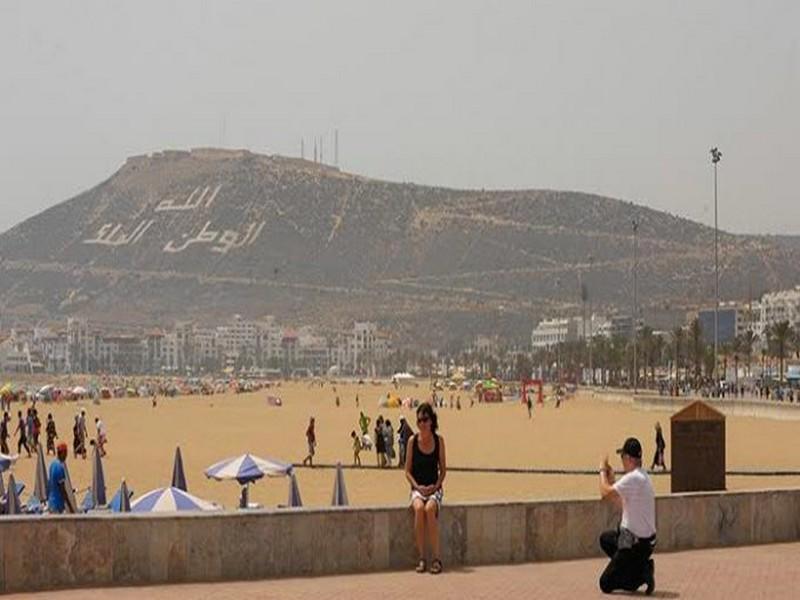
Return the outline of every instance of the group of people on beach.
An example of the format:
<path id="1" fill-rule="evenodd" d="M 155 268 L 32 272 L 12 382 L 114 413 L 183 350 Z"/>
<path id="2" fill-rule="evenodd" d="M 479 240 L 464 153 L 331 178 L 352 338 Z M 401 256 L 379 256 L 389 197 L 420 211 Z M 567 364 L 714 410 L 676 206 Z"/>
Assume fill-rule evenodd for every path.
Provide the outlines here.
<path id="1" fill-rule="evenodd" d="M 29 459 L 39 446 L 42 426 L 38 411 L 35 405 L 27 408 L 24 415 L 22 410 L 17 411 L 17 425 L 12 434 L 10 429 L 11 417 L 8 411 L 4 412 L 0 422 L 0 453 L 8 455 L 11 451 L 9 442 L 13 435 L 17 435 L 17 454 L 24 452 Z M 87 458 L 87 443 L 96 445 L 102 457 L 106 455 L 107 436 L 105 426 L 99 417 L 95 418 L 96 437 L 89 441 L 89 434 L 86 423 L 86 410 L 81 410 L 75 415 L 73 425 L 73 452 L 75 457 Z M 59 437 L 53 413 L 48 413 L 45 424 L 46 446 L 46 455 L 57 455 L 56 441 Z"/>

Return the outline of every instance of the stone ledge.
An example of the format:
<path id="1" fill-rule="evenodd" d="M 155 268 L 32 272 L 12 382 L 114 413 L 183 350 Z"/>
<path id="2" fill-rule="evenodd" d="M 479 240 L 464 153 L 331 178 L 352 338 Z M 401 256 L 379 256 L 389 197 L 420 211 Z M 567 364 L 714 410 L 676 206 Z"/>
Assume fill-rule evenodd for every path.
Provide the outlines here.
<path id="1" fill-rule="evenodd" d="M 76 587 L 220 581 L 381 571 L 411 567 L 414 557 L 410 509 L 405 505 L 376 507 L 291 509 L 164 515 L 88 515 L 2 518 L 3 534 L 0 538 L 1 592 L 21 592 Z M 612 507 L 592 498 L 503 502 L 480 502 L 446 505 L 441 515 L 442 557 L 448 566 L 496 564 L 572 559 L 600 556 L 597 538 L 601 530 L 615 526 L 618 518 Z M 659 551 L 667 551 L 800 540 L 800 489 L 667 495 L 657 498 Z"/>

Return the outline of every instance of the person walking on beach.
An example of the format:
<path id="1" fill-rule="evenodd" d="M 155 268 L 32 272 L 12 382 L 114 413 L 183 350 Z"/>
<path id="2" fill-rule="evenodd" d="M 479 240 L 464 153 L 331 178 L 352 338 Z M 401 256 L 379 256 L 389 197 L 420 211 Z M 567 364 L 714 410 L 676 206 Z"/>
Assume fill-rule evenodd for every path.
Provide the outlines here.
<path id="1" fill-rule="evenodd" d="M 79 453 L 85 461 L 87 457 L 87 451 L 86 444 L 88 437 L 88 430 L 86 426 L 86 419 L 85 410 L 81 410 L 77 419 L 77 428 L 79 443 L 78 447 L 79 449 Z"/>
<path id="2" fill-rule="evenodd" d="M 407 446 L 408 442 L 413 435 L 413 431 L 407 422 L 404 416 L 400 416 L 400 423 L 398 431 L 398 462 L 400 468 L 404 468 Z"/>
<path id="3" fill-rule="evenodd" d="M 313 459 L 315 452 L 316 443 L 315 426 L 315 418 L 311 416 L 306 432 L 308 450 L 308 454 L 303 460 L 303 465 L 309 464 L 307 465 L 313 468 Z"/>
<path id="4" fill-rule="evenodd" d="M 656 467 L 659 467 L 666 472 L 665 455 L 665 451 L 666 445 L 660 422 L 655 423 L 656 438 L 655 442 L 656 444 L 656 449 L 651 467 L 651 470 L 655 470 Z"/>
<path id="5" fill-rule="evenodd" d="M 49 468 L 47 489 L 48 493 L 47 502 L 47 508 L 49 513 L 62 513 L 66 510 L 71 513 L 76 512 L 75 507 L 71 506 L 67 489 L 67 481 L 65 464 L 68 454 L 68 448 L 66 443 L 62 442 L 58 444 L 57 453 L 57 458 L 52 461 Z"/>
<path id="6" fill-rule="evenodd" d="M 446 474 L 446 458 L 444 438 L 438 435 L 438 417 L 432 406 L 425 402 L 417 408 L 417 423 L 419 432 L 412 437 L 406 451 L 405 470 L 406 478 L 411 487 L 411 503 L 414 513 L 414 525 L 415 541 L 418 557 L 416 572 L 423 573 L 428 569 L 425 557 L 425 537 L 426 529 L 431 552 L 430 574 L 438 574 L 442 572 L 443 566 L 441 561 L 438 518 L 443 498 L 443 484 Z"/>
<path id="7" fill-rule="evenodd" d="M 73 453 L 75 458 L 84 453 L 83 444 L 80 427 L 79 420 L 79 414 L 76 414 L 74 419 L 73 426 Z"/>
<path id="8" fill-rule="evenodd" d="M 371 421 L 369 417 L 365 415 L 361 410 L 359 420 L 359 426 L 362 436 L 367 435 L 370 422 Z"/>
<path id="9" fill-rule="evenodd" d="M 531 398 L 530 395 L 526 395 L 526 402 L 529 419 L 532 419 L 533 413 L 533 403 Z"/>
<path id="10" fill-rule="evenodd" d="M 362 467 L 360 456 L 360 452 L 362 448 L 361 440 L 355 431 L 351 431 L 351 436 L 353 448 L 353 462 L 354 466 Z"/>
<path id="11" fill-rule="evenodd" d="M 602 500 L 609 500 L 622 508 L 622 516 L 619 528 L 603 532 L 600 537 L 600 546 L 611 560 L 600 577 L 599 586 L 604 593 L 622 590 L 633 592 L 645 584 L 647 596 L 652 594 L 655 587 L 654 574 L 654 563 L 651 557 L 656 541 L 655 495 L 651 480 L 642 466 L 642 450 L 640 442 L 635 438 L 628 438 L 617 452 L 620 456 L 625 474 L 617 483 L 606 456 L 600 466 L 600 492 Z"/>
<path id="12" fill-rule="evenodd" d="M 388 467 L 392 467 L 392 462 L 395 458 L 394 441 L 394 431 L 390 421 L 387 419 L 384 423 L 383 433 L 386 457 L 386 464 Z"/>
<path id="13" fill-rule="evenodd" d="M 10 454 L 8 443 L 9 435 L 8 426 L 8 422 L 11 420 L 7 411 L 3 413 L 2 421 L 1 419 L 0 424 L 0 452 L 7 455 Z"/>
<path id="14" fill-rule="evenodd" d="M 96 441 L 97 447 L 101 457 L 106 457 L 105 445 L 107 442 L 107 436 L 105 427 L 103 423 L 99 418 L 100 417 L 95 417 L 96 435 Z"/>
<path id="15" fill-rule="evenodd" d="M 35 445 L 33 443 L 33 432 L 34 428 L 33 409 L 29 407 L 26 412 L 26 434 L 28 446 L 35 449 Z"/>
<path id="16" fill-rule="evenodd" d="M 33 419 L 32 423 L 32 427 L 33 437 L 32 435 L 33 443 L 33 447 L 36 448 L 39 443 L 39 439 L 41 428 L 41 423 L 40 419 L 38 415 L 38 410 L 34 408 L 32 411 L 32 415 Z"/>
<path id="17" fill-rule="evenodd" d="M 18 454 L 20 454 L 22 449 L 24 448 L 29 458 L 31 456 L 28 442 L 26 427 L 26 421 L 22 414 L 21 409 L 18 413 L 18 424 L 14 434 L 18 434 Z"/>
<path id="18" fill-rule="evenodd" d="M 374 433 L 375 437 L 375 444 L 377 463 L 378 467 L 383 468 L 385 465 L 385 439 L 383 433 L 383 417 L 379 415 L 376 421 Z"/>
<path id="19" fill-rule="evenodd" d="M 49 413 L 47 419 L 46 427 L 47 445 L 47 455 L 56 454 L 55 441 L 58 437 L 55 423 L 53 417 L 51 413 Z"/>

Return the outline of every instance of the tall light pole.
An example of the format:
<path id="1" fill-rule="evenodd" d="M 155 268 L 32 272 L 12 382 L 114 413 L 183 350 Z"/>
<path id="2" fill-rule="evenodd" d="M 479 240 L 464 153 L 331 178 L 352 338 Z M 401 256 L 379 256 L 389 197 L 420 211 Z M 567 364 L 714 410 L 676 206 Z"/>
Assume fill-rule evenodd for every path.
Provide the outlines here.
<path id="1" fill-rule="evenodd" d="M 718 241 L 719 236 L 718 223 L 718 197 L 717 174 L 717 166 L 721 159 L 722 154 L 717 147 L 713 147 L 710 151 L 712 159 L 714 182 L 714 250 L 715 272 L 715 299 L 714 322 L 714 368 L 713 372 L 715 391 L 719 391 L 718 355 L 719 345 L 719 306 L 720 302 L 719 295 L 719 264 Z"/>
<path id="2" fill-rule="evenodd" d="M 637 273 L 638 263 L 638 233 L 639 223 L 635 216 L 632 220 L 633 240 L 633 296 L 632 319 L 633 372 L 632 377 L 634 395 L 637 391 L 638 383 L 637 348 L 637 331 L 638 289 Z"/>
<path id="3" fill-rule="evenodd" d="M 589 326 L 588 349 L 588 355 L 590 373 L 591 373 L 590 379 L 591 385 L 595 385 L 595 377 L 593 361 L 593 299 L 587 287 L 587 294 L 589 301 Z M 592 273 L 594 259 L 593 255 L 589 255 L 589 274 Z M 586 333 L 584 330 L 584 336 Z"/>

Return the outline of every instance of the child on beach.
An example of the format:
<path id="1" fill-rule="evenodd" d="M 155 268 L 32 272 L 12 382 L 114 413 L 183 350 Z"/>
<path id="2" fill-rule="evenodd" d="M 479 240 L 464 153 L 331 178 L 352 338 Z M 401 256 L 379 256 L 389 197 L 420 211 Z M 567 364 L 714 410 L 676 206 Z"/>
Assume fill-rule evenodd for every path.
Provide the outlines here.
<path id="1" fill-rule="evenodd" d="M 355 431 L 351 431 L 351 437 L 353 441 L 353 455 L 354 465 L 361 466 L 360 453 L 362 447 L 360 438 L 357 435 Z"/>

